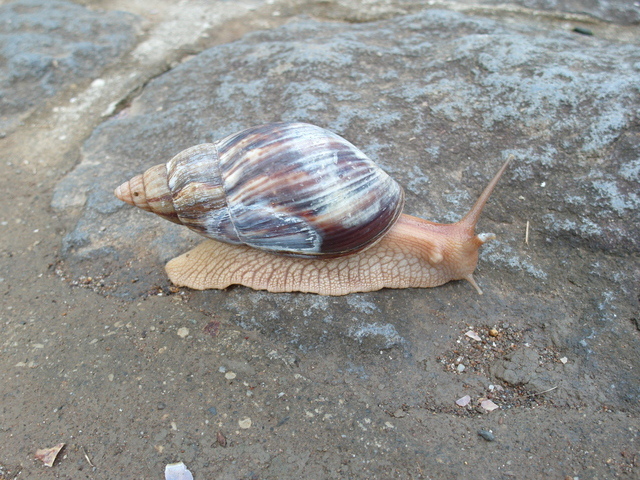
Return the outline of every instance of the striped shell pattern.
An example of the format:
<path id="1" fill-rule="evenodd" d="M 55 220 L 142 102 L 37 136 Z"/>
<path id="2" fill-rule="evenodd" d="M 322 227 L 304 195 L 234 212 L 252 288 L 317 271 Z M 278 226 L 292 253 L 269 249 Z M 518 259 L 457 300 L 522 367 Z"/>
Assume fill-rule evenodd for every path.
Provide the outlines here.
<path id="1" fill-rule="evenodd" d="M 120 199 L 130 195 L 131 203 L 188 227 L 204 236 L 229 243 L 240 243 L 277 253 L 316 258 L 339 256 L 363 250 L 381 238 L 396 222 L 403 208 L 404 194 L 400 186 L 353 145 L 339 136 L 319 127 L 302 123 L 277 123 L 250 128 L 229 136 L 213 144 L 196 145 L 178 154 L 166 164 L 154 167 L 118 188 Z"/>

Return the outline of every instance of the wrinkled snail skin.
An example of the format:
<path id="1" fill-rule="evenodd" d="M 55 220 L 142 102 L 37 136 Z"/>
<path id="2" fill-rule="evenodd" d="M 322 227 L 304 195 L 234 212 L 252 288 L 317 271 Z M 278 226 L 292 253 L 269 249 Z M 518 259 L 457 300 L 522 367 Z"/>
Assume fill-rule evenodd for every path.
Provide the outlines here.
<path id="1" fill-rule="evenodd" d="M 325 295 L 339 295 L 390 288 L 433 287 L 455 280 L 467 280 L 482 294 L 472 275 L 477 265 L 479 248 L 494 234 L 475 234 L 475 227 L 484 206 L 509 162 L 505 163 L 464 218 L 455 224 L 435 223 L 401 213 L 405 197 L 400 186 L 354 146 L 335 134 L 309 124 L 287 123 L 254 127 L 230 136 L 214 144 L 197 145 L 180 153 L 166 164 L 155 166 L 118 187 L 114 193 L 121 200 L 190 228 L 214 240 L 208 240 L 168 263 L 165 270 L 174 285 L 199 289 L 223 289 L 235 284 L 272 292 L 307 292 Z"/>
<path id="2" fill-rule="evenodd" d="M 416 228 L 414 223 L 416 219 L 407 215 L 402 215 L 396 224 L 383 239 L 368 249 L 351 255 L 327 259 L 309 259 L 278 255 L 241 245 L 232 245 L 210 240 L 202 243 L 192 250 L 168 262 L 166 270 L 171 282 L 178 286 L 187 286 L 196 290 L 213 289 L 223 289 L 234 284 L 241 284 L 257 290 L 266 290 L 272 292 L 289 292 L 296 291 L 329 295 L 343 295 L 351 293 L 373 291 L 385 288 L 434 287 L 455 279 L 467 279 L 478 289 L 471 275 L 477 262 L 477 251 L 481 241 L 476 239 L 468 250 L 476 249 L 463 257 L 463 262 L 453 262 L 465 251 L 464 232 L 456 225 L 436 225 L 429 239 L 424 238 L 425 228 Z"/>

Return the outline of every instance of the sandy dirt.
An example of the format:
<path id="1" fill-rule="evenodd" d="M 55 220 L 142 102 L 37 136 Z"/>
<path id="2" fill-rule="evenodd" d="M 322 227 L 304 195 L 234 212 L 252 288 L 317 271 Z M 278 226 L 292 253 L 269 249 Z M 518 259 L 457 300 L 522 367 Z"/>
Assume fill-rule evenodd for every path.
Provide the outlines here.
<path id="1" fill-rule="evenodd" d="M 229 307 L 220 298 L 172 287 L 165 278 L 156 289 L 136 296 L 112 295 L 97 278 L 70 276 L 61 253 L 63 237 L 76 226 L 79 208 L 54 209 L 51 204 L 56 186 L 80 162 L 84 142 L 109 116 L 136 97 L 147 82 L 206 48 L 236 40 L 249 31 L 274 28 L 305 12 L 317 18 L 352 22 L 389 18 L 408 10 L 383 1 L 364 8 L 355 2 L 299 4 L 295 2 L 107 1 L 75 2 L 96 11 L 125 10 L 140 16 L 138 44 L 124 60 L 100 72 L 110 88 L 97 95 L 88 78 L 65 88 L 4 133 L 0 139 L 0 325 L 0 478 L 162 479 L 166 464 L 183 461 L 198 479 L 376 478 L 587 479 L 640 477 L 637 398 L 626 408 L 607 404 L 607 397 L 597 398 L 598 390 L 552 397 L 557 385 L 542 380 L 526 389 L 512 386 L 528 382 L 527 374 L 541 366 L 557 375 L 572 364 L 571 354 L 510 318 L 494 318 L 472 326 L 481 340 L 476 347 L 467 334 L 469 322 L 456 323 L 456 298 L 474 293 L 470 286 L 460 283 L 444 287 L 451 301 L 430 305 L 423 303 L 424 295 L 383 291 L 379 296 L 353 300 L 350 306 L 364 316 L 374 310 L 393 324 L 405 323 L 425 335 L 408 347 L 394 329 L 373 336 L 357 331 L 358 325 L 328 332 L 325 339 L 303 332 L 297 338 L 294 322 L 317 322 L 339 313 L 342 304 L 332 299 L 305 300 L 296 295 L 290 297 L 311 312 L 304 318 L 283 318 L 276 327 L 261 329 L 250 315 Z M 454 403 L 480 384 L 471 375 L 461 390 L 447 383 L 448 375 L 458 374 L 461 356 L 472 371 L 509 380 L 481 386 L 501 408 L 488 412 L 475 397 L 469 409 Z M 258 292 L 247 301 L 255 312 L 268 312 L 283 305 Z M 65 443 L 52 468 L 35 459 L 36 450 Z M 616 34 L 610 25 L 595 22 L 586 26 L 606 36 L 634 36 L 633 27 L 620 26 Z M 396 298 L 415 307 L 415 318 L 396 318 Z M 531 359 L 523 346 L 529 342 L 537 346 L 539 355 Z M 630 354 L 637 355 L 637 329 L 635 338 L 628 341 Z M 460 1 L 455 10 L 471 10 L 469 4 Z M 567 292 L 540 293 L 555 298 Z M 483 282 L 499 281 L 495 272 Z M 606 372 L 614 363 L 597 366 Z M 162 264 L 154 274 L 162 278 Z M 495 359 L 503 359 L 497 372 Z"/>

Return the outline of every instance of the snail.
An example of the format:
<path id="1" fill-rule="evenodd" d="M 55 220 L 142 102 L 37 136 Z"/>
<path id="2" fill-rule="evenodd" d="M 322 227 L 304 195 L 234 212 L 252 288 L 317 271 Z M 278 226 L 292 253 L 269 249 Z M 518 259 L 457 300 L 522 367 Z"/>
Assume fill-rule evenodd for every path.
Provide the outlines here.
<path id="1" fill-rule="evenodd" d="M 489 233 L 475 234 L 475 227 L 482 210 L 509 161 L 504 164 L 482 193 L 470 211 L 458 222 L 451 224 L 434 223 L 402 213 L 405 198 L 402 188 L 362 152 L 342 137 L 319 127 L 303 123 L 274 123 L 250 128 L 213 143 L 197 145 L 179 153 L 167 163 L 154 166 L 116 188 L 115 194 L 120 200 L 187 227 L 210 239 L 168 262 L 165 269 L 174 285 L 199 289 L 223 289 L 235 284 L 273 292 L 310 292 L 325 295 L 342 295 L 388 288 L 435 287 L 453 280 L 467 280 L 482 294 L 472 275 L 477 265 L 479 247 L 496 236 Z"/>

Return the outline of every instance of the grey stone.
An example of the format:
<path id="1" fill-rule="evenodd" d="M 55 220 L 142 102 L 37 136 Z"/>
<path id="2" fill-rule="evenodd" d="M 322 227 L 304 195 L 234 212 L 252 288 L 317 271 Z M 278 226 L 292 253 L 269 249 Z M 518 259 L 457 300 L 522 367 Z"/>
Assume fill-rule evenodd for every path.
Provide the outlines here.
<path id="1" fill-rule="evenodd" d="M 491 442 L 495 441 L 495 435 L 490 430 L 486 430 L 482 429 L 477 432 L 479 436 L 480 436 L 485 440 L 489 442 Z"/>
<path id="2" fill-rule="evenodd" d="M 395 327 L 391 324 L 368 323 L 368 324 L 355 325 L 348 330 L 348 335 L 360 343 L 367 342 L 370 348 L 377 350 L 384 349 L 389 349 L 395 346 L 401 345 L 406 341 L 398 333 Z"/>
<path id="3" fill-rule="evenodd" d="M 191 294 L 192 306 L 226 316 L 240 326 L 288 340 L 294 349 L 338 348 L 348 357 L 353 348 L 372 351 L 382 343 L 362 344 L 350 334 L 363 325 L 392 325 L 395 330 L 391 349 L 404 351 L 408 362 L 442 346 L 453 335 L 446 329 L 467 322 L 478 325 L 506 321 L 518 328 L 535 329 L 572 353 L 586 370 L 595 372 L 605 356 L 617 365 L 617 339 L 633 326 L 619 319 L 632 318 L 639 309 L 637 296 L 640 211 L 640 139 L 638 125 L 640 54 L 635 46 L 512 22 L 508 24 L 448 11 L 432 10 L 370 24 L 327 23 L 303 18 L 274 30 L 249 34 L 238 41 L 209 49 L 150 82 L 129 108 L 98 127 L 84 145 L 82 162 L 57 186 L 52 205 L 78 217 L 77 226 L 64 238 L 63 265 L 71 279 L 85 275 L 102 278 L 109 293 L 132 297 L 169 285 L 162 268 L 165 261 L 200 241 L 192 232 L 151 215 L 114 202 L 111 191 L 120 183 L 196 143 L 211 142 L 244 127 L 272 121 L 303 120 L 335 130 L 361 148 L 407 189 L 406 213 L 442 222 L 458 221 L 505 158 L 516 157 L 480 220 L 480 229 L 497 232 L 499 239 L 483 247 L 477 277 L 486 294 L 479 298 L 469 286 L 456 283 L 428 291 L 387 291 L 336 298 L 297 294 L 272 295 L 241 288 Z M 636 368 L 620 367 L 614 381 L 620 388 L 605 390 L 608 401 L 636 409 L 630 399 L 639 398 L 638 358 L 627 359 Z M 596 374 L 572 379 L 573 388 L 601 388 L 612 380 Z M 408 386 L 421 375 L 415 367 L 406 372 Z M 530 222 L 529 246 L 523 243 L 526 221 Z M 513 382 L 527 380 L 514 369 Z M 626 337 L 637 348 L 637 337 Z"/>
<path id="4" fill-rule="evenodd" d="M 539 356 L 535 349 L 523 347 L 518 349 L 505 357 L 506 358 L 496 361 L 491 367 L 491 373 L 497 378 L 511 385 L 515 386 L 527 384 L 535 377 Z"/>
<path id="5" fill-rule="evenodd" d="M 534 394 L 540 394 L 549 393 L 555 400 L 556 394 L 551 393 L 559 386 L 558 380 L 562 377 L 553 376 L 553 374 L 545 372 L 537 372 L 526 384 L 527 389 Z"/>
<path id="6" fill-rule="evenodd" d="M 522 5 L 529 8 L 552 11 L 558 11 L 579 14 L 586 14 L 607 21 L 625 25 L 637 25 L 640 21 L 640 7 L 637 2 L 622 0 L 520 0 L 513 3 Z"/>
<path id="7" fill-rule="evenodd" d="M 119 59 L 135 45 L 139 19 L 134 15 L 123 12 L 94 12 L 74 3 L 56 0 L 22 0 L 0 6 L 0 100 L 0 129 L 8 129 L 35 109 L 43 105 L 46 100 L 76 82 L 94 78 L 106 67 Z"/>

